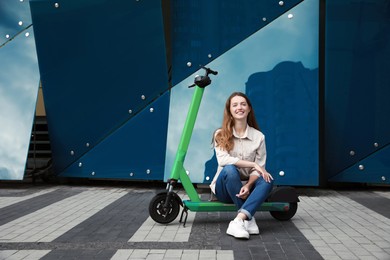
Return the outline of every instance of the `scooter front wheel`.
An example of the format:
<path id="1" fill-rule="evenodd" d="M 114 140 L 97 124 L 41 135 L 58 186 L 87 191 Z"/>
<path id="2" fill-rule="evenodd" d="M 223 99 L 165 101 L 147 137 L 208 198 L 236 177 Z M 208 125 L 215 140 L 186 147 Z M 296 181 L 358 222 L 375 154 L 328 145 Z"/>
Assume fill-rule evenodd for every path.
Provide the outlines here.
<path id="1" fill-rule="evenodd" d="M 289 205 L 289 210 L 287 211 L 270 211 L 270 214 L 276 219 L 282 221 L 286 221 L 291 219 L 295 214 L 297 210 L 298 206 L 297 202 L 290 202 Z"/>
<path id="2" fill-rule="evenodd" d="M 170 199 L 167 207 L 164 206 L 167 198 L 167 194 L 157 194 L 151 201 L 149 205 L 149 214 L 152 219 L 157 222 L 163 224 L 167 224 L 173 221 L 178 216 L 180 209 L 180 203 L 175 197 L 171 197 Z"/>

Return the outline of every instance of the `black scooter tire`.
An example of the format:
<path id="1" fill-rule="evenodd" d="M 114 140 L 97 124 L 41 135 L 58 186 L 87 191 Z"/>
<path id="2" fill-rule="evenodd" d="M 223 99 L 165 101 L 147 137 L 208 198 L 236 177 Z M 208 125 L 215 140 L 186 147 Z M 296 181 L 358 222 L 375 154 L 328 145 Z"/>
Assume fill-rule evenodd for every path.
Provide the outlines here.
<path id="1" fill-rule="evenodd" d="M 167 198 L 167 194 L 163 194 L 159 194 L 154 197 L 151 201 L 149 205 L 149 214 L 152 219 L 158 223 L 162 224 L 166 224 L 170 223 L 174 220 L 175 220 L 179 213 L 180 209 L 180 203 L 175 197 L 171 197 L 169 204 L 168 202 L 168 206 L 165 210 L 164 208 L 164 204 Z"/>
<path id="2" fill-rule="evenodd" d="M 295 214 L 297 211 L 298 206 L 297 202 L 290 202 L 289 205 L 289 210 L 287 211 L 270 211 L 270 214 L 276 219 L 282 221 L 287 221 L 291 219 Z"/>

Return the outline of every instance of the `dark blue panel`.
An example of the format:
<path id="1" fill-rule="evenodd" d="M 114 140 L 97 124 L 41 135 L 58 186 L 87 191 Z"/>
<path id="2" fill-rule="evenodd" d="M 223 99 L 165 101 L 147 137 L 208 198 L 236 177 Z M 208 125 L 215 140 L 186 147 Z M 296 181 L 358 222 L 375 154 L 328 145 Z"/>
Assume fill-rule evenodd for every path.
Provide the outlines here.
<path id="1" fill-rule="evenodd" d="M 390 76 L 389 72 L 390 62 L 390 6 L 388 1 L 370 1 L 366 0 L 354 1 L 344 1 L 332 0 L 326 2 L 326 59 L 325 136 L 325 161 L 326 171 L 329 177 L 333 177 L 347 168 L 354 165 L 390 142 L 390 123 L 388 119 L 390 112 Z M 348 181 L 355 181 L 353 175 L 347 175 L 352 178 Z"/>
<path id="2" fill-rule="evenodd" d="M 120 179 L 155 180 L 163 180 L 166 145 L 167 127 L 170 93 L 166 93 L 153 103 L 116 131 L 103 141 L 93 148 L 63 172 L 60 176 L 73 177 L 101 178 Z"/>
<path id="3" fill-rule="evenodd" d="M 390 146 L 387 145 L 373 154 L 344 170 L 339 173 L 331 178 L 330 177 L 330 181 L 337 182 L 358 182 L 363 183 L 386 184 L 390 184 Z"/>
<path id="4" fill-rule="evenodd" d="M 53 159 L 56 171 L 59 172 L 84 154 L 155 99 L 167 89 L 167 73 L 161 1 L 93 0 L 80 1 L 76 0 L 61 1 L 57 7 L 53 1 L 32 0 L 31 5 L 40 69 L 53 153 Z"/>
<path id="5" fill-rule="evenodd" d="M 200 64 L 204 65 L 208 63 L 272 21 L 302 1 L 298 0 L 288 1 L 278 1 L 260 0 L 240 1 L 232 0 L 216 1 L 202 0 L 192 1 L 172 0 L 172 6 L 171 27 L 172 47 L 172 82 L 174 86 L 192 73 L 198 70 Z M 191 62 L 192 66 L 188 67 L 187 62 Z"/>

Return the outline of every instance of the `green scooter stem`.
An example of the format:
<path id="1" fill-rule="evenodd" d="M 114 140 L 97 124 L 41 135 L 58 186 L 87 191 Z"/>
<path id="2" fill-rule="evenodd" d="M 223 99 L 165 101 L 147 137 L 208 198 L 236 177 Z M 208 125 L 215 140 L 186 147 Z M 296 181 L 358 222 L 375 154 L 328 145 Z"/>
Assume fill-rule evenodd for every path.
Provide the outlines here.
<path id="1" fill-rule="evenodd" d="M 186 120 L 182 133 L 175 159 L 170 177 L 171 179 L 178 180 L 180 179 L 185 189 L 187 194 L 192 202 L 200 202 L 199 194 L 197 192 L 186 172 L 184 168 L 184 162 L 188 149 L 194 127 L 197 116 L 202 98 L 204 89 L 197 86 L 196 85 Z"/>

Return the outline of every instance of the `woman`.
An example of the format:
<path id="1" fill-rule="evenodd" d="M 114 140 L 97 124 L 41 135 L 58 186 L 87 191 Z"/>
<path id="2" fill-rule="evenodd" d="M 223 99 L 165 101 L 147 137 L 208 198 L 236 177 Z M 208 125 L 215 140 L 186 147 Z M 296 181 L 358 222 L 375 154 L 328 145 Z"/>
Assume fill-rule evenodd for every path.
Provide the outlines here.
<path id="1" fill-rule="evenodd" d="M 264 136 L 259 130 L 251 103 L 247 96 L 240 92 L 234 92 L 228 99 L 225 106 L 222 127 L 215 132 L 213 140 L 218 164 L 218 170 L 210 186 L 211 189 L 219 201 L 227 203 L 234 203 L 238 209 L 238 213 L 235 219 L 231 221 L 226 233 L 236 238 L 240 238 L 249 239 L 250 234 L 259 234 L 259 229 L 253 216 L 260 205 L 264 202 L 272 188 L 273 182 L 273 178 L 265 169 L 266 155 L 265 140 Z"/>

